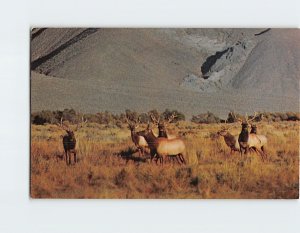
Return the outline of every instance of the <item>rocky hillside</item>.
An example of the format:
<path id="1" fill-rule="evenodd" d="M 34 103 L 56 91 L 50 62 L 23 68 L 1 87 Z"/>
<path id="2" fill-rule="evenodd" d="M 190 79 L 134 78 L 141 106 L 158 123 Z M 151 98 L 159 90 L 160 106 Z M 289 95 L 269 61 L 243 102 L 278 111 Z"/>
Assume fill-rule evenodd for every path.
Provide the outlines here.
<path id="1" fill-rule="evenodd" d="M 263 111 L 299 111 L 300 47 L 300 32 L 296 29 L 114 29 L 83 28 L 79 29 L 41 29 L 32 29 L 31 36 L 31 104 L 32 110 L 72 108 L 87 112 L 109 111 L 118 112 L 130 109 L 145 111 L 155 108 L 162 110 L 166 108 L 173 108 L 184 112 L 189 117 L 194 114 L 205 111 L 211 111 L 221 115 L 227 113 L 231 109 L 242 112 Z"/>

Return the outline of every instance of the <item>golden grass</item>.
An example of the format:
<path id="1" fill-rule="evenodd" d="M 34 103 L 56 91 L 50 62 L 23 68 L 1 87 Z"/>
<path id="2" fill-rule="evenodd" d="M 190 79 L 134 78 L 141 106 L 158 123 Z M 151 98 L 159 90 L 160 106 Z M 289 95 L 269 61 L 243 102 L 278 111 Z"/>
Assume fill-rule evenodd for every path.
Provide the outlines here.
<path id="1" fill-rule="evenodd" d="M 268 140 L 267 152 L 269 161 L 262 162 L 261 158 L 255 154 L 250 154 L 245 158 L 241 158 L 238 152 L 231 156 L 222 138 L 214 138 L 213 134 L 219 130 L 222 125 L 199 125 L 189 122 L 179 122 L 168 127 L 173 134 L 181 135 L 186 144 L 187 150 L 187 165 L 179 165 L 171 161 L 163 166 L 152 164 L 147 160 L 136 161 L 124 159 L 120 154 L 135 148 L 130 138 L 130 133 L 126 126 L 121 128 L 90 123 L 75 133 L 78 141 L 77 148 L 79 161 L 76 165 L 67 166 L 63 158 L 62 136 L 64 132 L 54 125 L 39 126 L 31 125 L 31 197 L 36 198 L 298 198 L 299 192 L 299 122 L 258 123 L 259 133 L 267 136 Z M 232 132 L 238 134 L 240 127 L 238 123 Z M 136 152 L 134 158 L 138 157 Z"/>

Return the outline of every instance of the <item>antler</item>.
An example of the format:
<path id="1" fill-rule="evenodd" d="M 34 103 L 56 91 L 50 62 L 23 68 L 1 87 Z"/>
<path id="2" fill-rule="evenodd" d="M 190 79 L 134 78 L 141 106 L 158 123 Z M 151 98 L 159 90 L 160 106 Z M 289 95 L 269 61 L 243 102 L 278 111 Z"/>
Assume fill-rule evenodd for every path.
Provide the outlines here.
<path id="1" fill-rule="evenodd" d="M 139 116 L 138 119 L 134 120 L 129 119 L 127 115 L 126 114 L 125 119 L 126 121 L 130 128 L 131 127 L 138 128 L 140 123 L 141 123 L 140 118 Z"/>
<path id="2" fill-rule="evenodd" d="M 78 121 L 76 128 L 76 132 L 79 128 L 83 127 L 81 126 L 87 122 L 87 119 L 84 120 L 84 116 L 82 115 L 80 124 Z"/>
<path id="3" fill-rule="evenodd" d="M 257 113 L 255 112 L 253 117 L 250 119 L 248 117 L 246 113 L 246 122 L 249 123 L 255 119 L 257 115 Z"/>
<path id="4" fill-rule="evenodd" d="M 149 115 L 151 119 L 154 124 L 159 124 L 159 120 L 151 113 Z"/>
<path id="5" fill-rule="evenodd" d="M 125 117 L 126 122 L 129 124 L 130 124 L 127 114 Z"/>
<path id="6" fill-rule="evenodd" d="M 70 128 L 64 125 L 63 122 L 63 117 L 61 117 L 60 121 L 60 125 L 59 123 L 55 124 L 64 130 L 69 131 L 70 131 Z"/>
<path id="7" fill-rule="evenodd" d="M 231 114 L 234 118 L 235 119 L 240 122 L 244 121 L 243 120 L 239 118 L 237 118 L 234 112 L 230 112 Z"/>
<path id="8" fill-rule="evenodd" d="M 221 130 L 226 130 L 227 131 L 234 127 L 234 125 L 228 126 L 229 124 L 228 125 L 227 120 L 224 121 L 226 122 L 224 122 L 226 126 L 221 126 Z"/>
<path id="9" fill-rule="evenodd" d="M 169 124 L 170 123 L 174 120 L 173 119 L 177 117 L 176 113 L 174 111 L 171 116 L 169 116 L 167 120 Z"/>
<path id="10" fill-rule="evenodd" d="M 135 120 L 133 121 L 137 124 L 141 124 L 141 117 L 140 116 Z"/>

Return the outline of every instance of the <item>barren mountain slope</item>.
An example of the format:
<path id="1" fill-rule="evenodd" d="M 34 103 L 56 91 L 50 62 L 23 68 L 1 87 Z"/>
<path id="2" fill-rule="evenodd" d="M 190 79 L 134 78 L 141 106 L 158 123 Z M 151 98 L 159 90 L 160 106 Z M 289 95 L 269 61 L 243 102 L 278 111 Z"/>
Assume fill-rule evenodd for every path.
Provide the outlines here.
<path id="1" fill-rule="evenodd" d="M 266 95 L 295 97 L 299 96 L 300 63 L 300 30 L 278 29 L 274 29 L 267 33 L 266 33 L 255 47 L 238 73 L 231 81 L 232 85 L 235 89 L 246 90 L 252 89 L 251 92 Z"/>
<path id="2" fill-rule="evenodd" d="M 95 112 L 107 110 L 115 112 L 123 111 L 128 108 L 143 111 L 155 108 L 161 109 L 172 108 L 184 111 L 187 116 L 208 110 L 222 115 L 233 109 L 240 111 L 259 110 L 276 111 L 299 110 L 299 30 L 229 29 L 95 29 L 36 29 L 32 30 L 31 55 L 31 67 L 32 71 L 31 82 L 31 103 L 32 111 L 47 109 L 73 108 L 88 112 Z"/>

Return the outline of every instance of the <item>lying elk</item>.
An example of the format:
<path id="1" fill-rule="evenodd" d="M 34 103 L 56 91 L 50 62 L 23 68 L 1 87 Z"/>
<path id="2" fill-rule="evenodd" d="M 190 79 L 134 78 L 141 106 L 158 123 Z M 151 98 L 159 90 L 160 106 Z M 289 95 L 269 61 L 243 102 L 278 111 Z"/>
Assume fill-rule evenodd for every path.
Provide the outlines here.
<path id="1" fill-rule="evenodd" d="M 167 124 L 171 123 L 174 119 L 175 118 L 177 117 L 175 113 L 171 113 L 173 114 L 167 118 L 165 122 L 165 120 L 162 120 L 158 117 L 157 119 L 153 114 L 150 114 L 150 116 L 152 123 L 156 125 L 158 127 L 158 131 L 159 131 L 158 137 L 168 138 L 169 139 L 176 138 L 176 136 L 167 134 L 166 125 Z"/>
<path id="2" fill-rule="evenodd" d="M 145 138 L 150 148 L 151 160 L 156 156 L 160 161 L 160 162 L 163 166 L 164 160 L 167 156 L 170 157 L 176 157 L 179 163 L 181 163 L 180 162 L 185 164 L 186 162 L 183 155 L 185 154 L 185 146 L 184 142 L 180 139 L 179 138 L 169 139 L 162 137 L 156 137 L 150 127 L 148 127 L 144 134 L 144 138 Z M 158 159 L 156 162 L 157 163 Z"/>
<path id="3" fill-rule="evenodd" d="M 243 150 L 246 155 L 251 147 L 252 148 L 257 152 L 257 153 L 261 155 L 263 161 L 266 157 L 267 159 L 267 155 L 265 152 L 264 147 L 267 143 L 267 139 L 266 136 L 253 133 L 249 133 L 249 126 L 250 122 L 254 120 L 256 117 L 256 112 L 255 114 L 250 120 L 247 115 L 244 121 L 242 119 L 234 117 L 238 120 L 238 121 L 242 123 L 242 129 L 239 135 L 238 141 L 240 146 L 240 153 L 242 157 L 243 152 Z"/>
<path id="4" fill-rule="evenodd" d="M 139 154 L 140 158 L 145 152 L 145 148 L 146 150 L 148 148 L 148 144 L 143 135 L 144 135 L 145 131 L 144 130 L 142 131 L 136 132 L 136 129 L 139 127 L 140 121 L 139 119 L 134 121 L 130 121 L 126 115 L 126 121 L 131 132 L 131 137 L 132 141 L 135 145 L 137 147 Z"/>
<path id="5" fill-rule="evenodd" d="M 64 125 L 63 122 L 63 118 L 61 118 L 60 124 L 57 124 L 59 127 L 66 131 L 67 134 L 61 137 L 64 139 L 62 140 L 65 153 L 66 160 L 66 164 L 69 165 L 71 164 L 71 154 L 75 155 L 74 156 L 74 163 L 77 163 L 76 144 L 76 140 L 74 132 L 71 128 Z M 76 132 L 79 128 L 79 124 L 77 124 L 77 126 L 75 130 Z"/>

